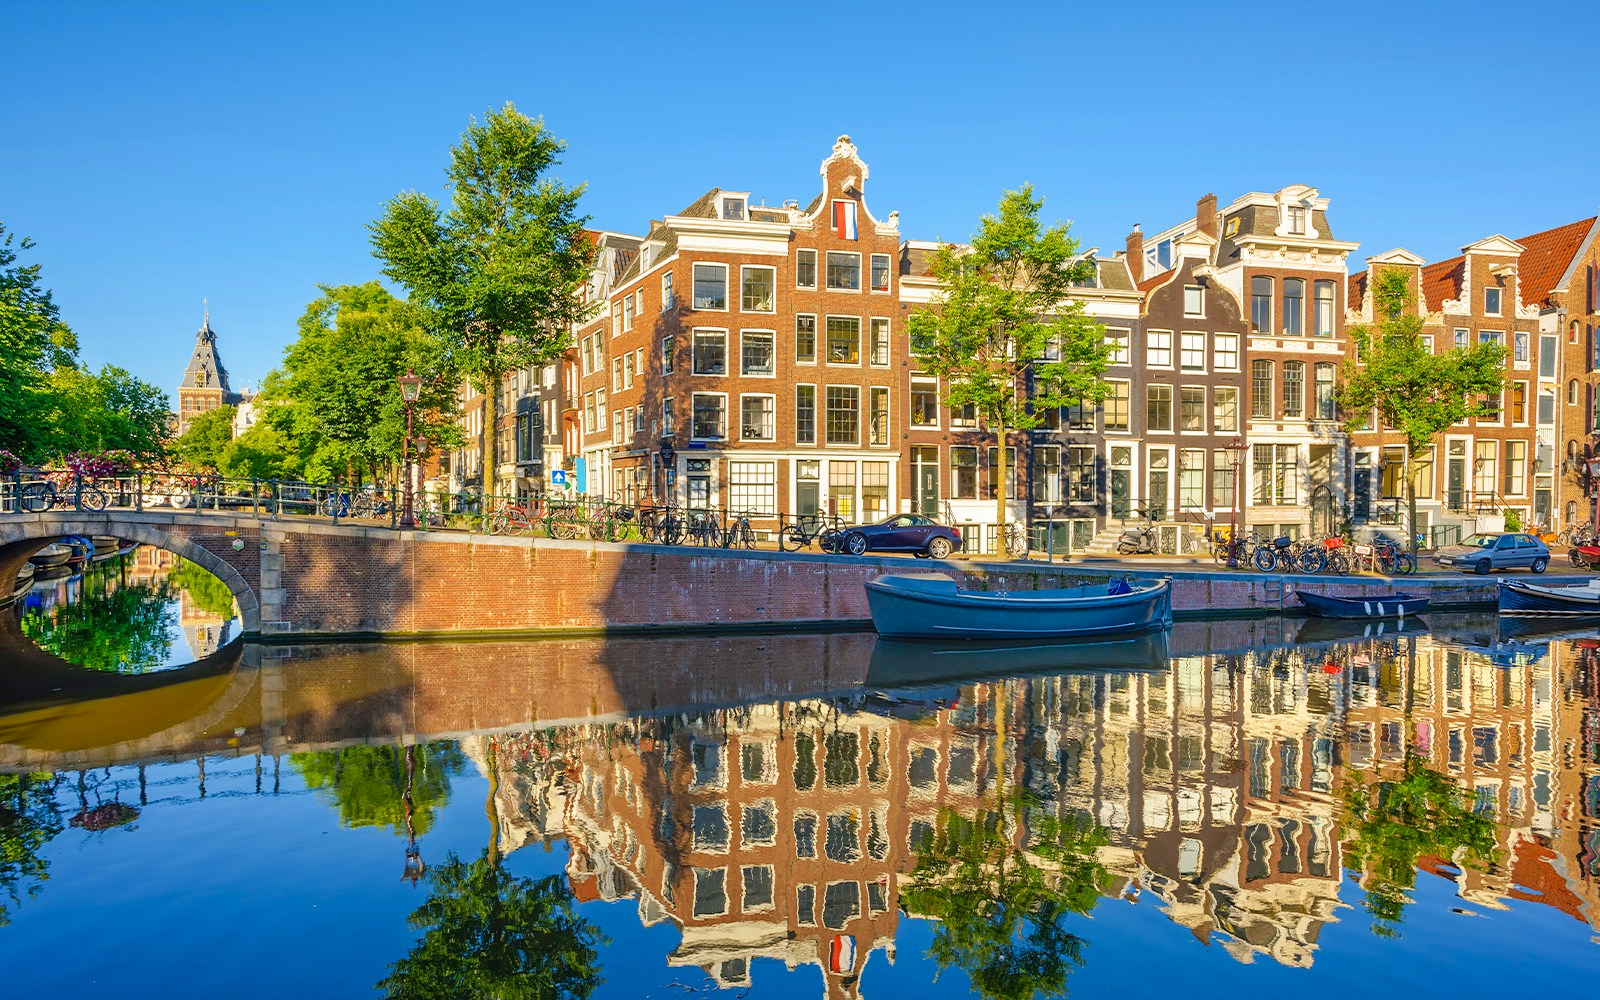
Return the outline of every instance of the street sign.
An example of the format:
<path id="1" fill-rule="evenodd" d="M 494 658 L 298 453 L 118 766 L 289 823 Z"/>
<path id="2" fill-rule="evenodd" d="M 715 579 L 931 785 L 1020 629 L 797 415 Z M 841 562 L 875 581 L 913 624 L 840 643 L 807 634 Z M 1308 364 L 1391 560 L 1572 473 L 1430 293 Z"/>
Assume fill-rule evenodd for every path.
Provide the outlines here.
<path id="1" fill-rule="evenodd" d="M 568 478 L 566 470 L 562 469 L 553 469 L 550 473 L 551 485 L 557 487 L 566 487 L 568 484 Z"/>

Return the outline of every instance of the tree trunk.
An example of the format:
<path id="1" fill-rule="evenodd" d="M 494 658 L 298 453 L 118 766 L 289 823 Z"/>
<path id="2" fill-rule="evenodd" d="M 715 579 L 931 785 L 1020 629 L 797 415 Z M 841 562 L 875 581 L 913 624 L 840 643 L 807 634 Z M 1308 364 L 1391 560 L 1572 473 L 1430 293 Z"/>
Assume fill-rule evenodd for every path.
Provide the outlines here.
<path id="1" fill-rule="evenodd" d="M 1417 512 L 1415 486 L 1414 480 L 1416 471 L 1414 464 L 1412 447 L 1408 444 L 1406 452 L 1406 476 L 1408 507 L 1407 531 L 1408 539 L 1406 550 L 1410 552 L 1414 562 L 1418 562 L 1418 544 L 1416 528 L 1417 520 Z"/>
<path id="2" fill-rule="evenodd" d="M 487 853 L 488 867 L 492 870 L 498 867 L 500 834 L 498 821 L 497 798 L 499 783 L 497 756 L 497 746 L 493 737 L 486 742 L 485 755 L 485 768 L 487 772 L 488 788 L 486 799 L 486 812 L 490 828 L 490 835 Z"/>
<path id="3" fill-rule="evenodd" d="M 497 446 L 498 392 L 500 377 L 496 372 L 485 379 L 486 387 L 484 409 L 485 418 L 482 433 L 481 453 L 484 460 L 481 492 L 485 497 L 497 492 L 494 488 L 498 464 Z"/>
<path id="4" fill-rule="evenodd" d="M 1006 453 L 1007 429 L 1003 419 L 997 417 L 995 421 L 997 428 L 997 458 L 993 470 L 997 507 L 998 549 L 1002 555 L 1009 558 L 1012 554 L 1006 529 L 1007 521 L 1007 480 L 1006 476 L 1007 468 Z"/>

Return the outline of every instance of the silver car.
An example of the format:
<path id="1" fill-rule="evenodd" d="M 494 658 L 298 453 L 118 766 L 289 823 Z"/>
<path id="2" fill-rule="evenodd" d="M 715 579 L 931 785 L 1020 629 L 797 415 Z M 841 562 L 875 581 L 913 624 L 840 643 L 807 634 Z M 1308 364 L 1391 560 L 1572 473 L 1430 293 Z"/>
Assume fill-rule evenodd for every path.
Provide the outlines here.
<path id="1" fill-rule="evenodd" d="M 1460 544 L 1439 549 L 1435 560 L 1442 567 L 1474 571 L 1481 575 L 1503 569 L 1526 568 L 1535 573 L 1543 573 L 1550 563 L 1550 552 L 1544 542 L 1531 535 L 1519 533 L 1479 533 L 1467 537 Z"/>

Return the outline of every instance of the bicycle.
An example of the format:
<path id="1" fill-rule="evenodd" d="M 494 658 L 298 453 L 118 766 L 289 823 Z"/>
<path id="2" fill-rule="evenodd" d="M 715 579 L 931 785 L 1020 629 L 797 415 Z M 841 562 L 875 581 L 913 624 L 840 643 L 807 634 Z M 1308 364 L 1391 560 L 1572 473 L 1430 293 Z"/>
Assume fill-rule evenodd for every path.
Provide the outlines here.
<path id="1" fill-rule="evenodd" d="M 501 502 L 484 518 L 484 530 L 489 535 L 517 534 L 525 534 L 532 531 L 534 520 L 529 508 L 519 503 L 511 503 Z"/>
<path id="2" fill-rule="evenodd" d="M 722 539 L 722 547 L 727 548 L 741 547 L 745 549 L 754 549 L 757 545 L 755 534 L 750 522 L 750 516 L 747 512 L 732 516 L 729 520 Z"/>
<path id="3" fill-rule="evenodd" d="M 92 484 L 77 483 L 67 492 L 59 492 L 55 485 L 47 480 L 24 484 L 18 494 L 18 503 L 21 510 L 31 513 L 44 512 L 58 506 L 94 511 L 104 510 L 108 501 L 106 493 Z"/>
<path id="4" fill-rule="evenodd" d="M 1003 552 L 1009 558 L 1024 561 L 1031 559 L 1029 551 L 1027 532 L 1020 523 L 1012 521 L 1005 524 L 1003 528 Z"/>
<path id="5" fill-rule="evenodd" d="M 569 540 L 576 539 L 580 529 L 585 522 L 575 502 L 569 501 L 552 502 L 546 509 L 545 522 L 546 537 L 554 539 Z"/>
<path id="6" fill-rule="evenodd" d="M 842 526 L 837 516 L 832 519 L 818 513 L 781 518 L 778 536 L 779 551 L 792 552 L 809 547 L 814 541 L 819 542 L 823 552 L 832 552 L 836 547 L 829 539 L 830 533 L 836 537 Z"/>
<path id="7" fill-rule="evenodd" d="M 688 542 L 704 547 L 713 547 L 721 544 L 722 531 L 716 514 L 708 509 L 690 512 L 689 522 L 686 532 Z"/>

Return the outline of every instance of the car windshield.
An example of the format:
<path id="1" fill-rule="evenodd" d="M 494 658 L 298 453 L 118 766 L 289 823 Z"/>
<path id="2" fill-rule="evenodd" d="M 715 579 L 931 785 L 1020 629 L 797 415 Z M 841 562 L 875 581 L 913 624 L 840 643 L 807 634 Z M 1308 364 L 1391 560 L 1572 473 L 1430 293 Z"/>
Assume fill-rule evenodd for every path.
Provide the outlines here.
<path id="1" fill-rule="evenodd" d="M 1467 537 L 1462 543 L 1465 547 L 1485 549 L 1494 547 L 1500 535 L 1486 533 L 1479 533 Z"/>

